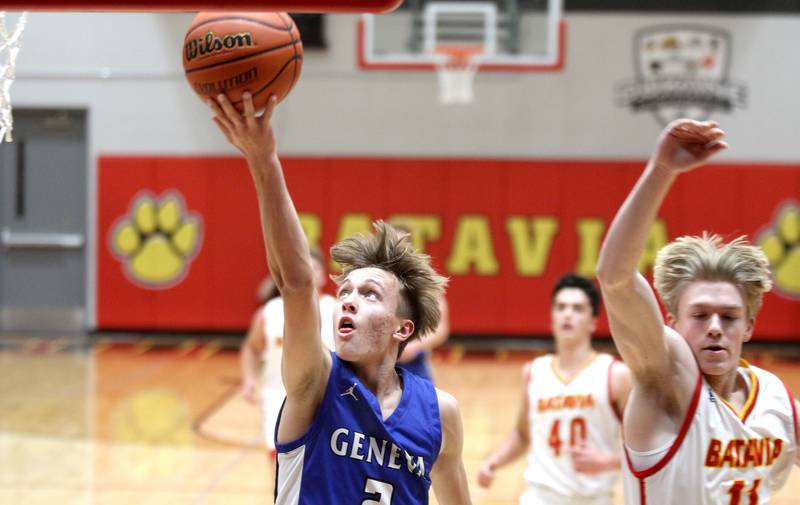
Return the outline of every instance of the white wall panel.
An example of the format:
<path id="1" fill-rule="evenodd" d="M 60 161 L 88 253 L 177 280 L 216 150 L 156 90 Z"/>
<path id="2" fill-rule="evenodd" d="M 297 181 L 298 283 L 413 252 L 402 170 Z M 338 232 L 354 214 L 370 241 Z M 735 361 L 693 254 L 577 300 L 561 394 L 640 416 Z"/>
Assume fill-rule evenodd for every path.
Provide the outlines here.
<path id="1" fill-rule="evenodd" d="M 356 15 L 327 16 L 329 50 L 307 52 L 301 81 L 275 117 L 282 152 L 289 154 L 399 156 L 566 158 L 641 158 L 647 155 L 661 126 L 650 114 L 632 112 L 615 104 L 615 86 L 634 75 L 632 57 L 634 32 L 644 27 L 669 23 L 710 25 L 730 31 L 732 36 L 731 80 L 748 88 L 746 107 L 715 116 L 729 132 L 731 160 L 791 161 L 800 159 L 797 120 L 800 115 L 800 57 L 800 17 L 787 15 L 639 15 L 582 13 L 568 16 L 566 67 L 562 73 L 524 74 L 479 74 L 476 84 L 477 102 L 471 106 L 440 107 L 437 103 L 437 81 L 431 73 L 362 72 L 357 69 L 354 44 Z M 11 91 L 14 106 L 81 106 L 89 109 L 91 159 L 100 154 L 159 154 L 232 153 L 209 120 L 210 115 L 184 82 L 180 65 L 182 38 L 192 14 L 31 13 L 18 62 L 18 77 Z"/>

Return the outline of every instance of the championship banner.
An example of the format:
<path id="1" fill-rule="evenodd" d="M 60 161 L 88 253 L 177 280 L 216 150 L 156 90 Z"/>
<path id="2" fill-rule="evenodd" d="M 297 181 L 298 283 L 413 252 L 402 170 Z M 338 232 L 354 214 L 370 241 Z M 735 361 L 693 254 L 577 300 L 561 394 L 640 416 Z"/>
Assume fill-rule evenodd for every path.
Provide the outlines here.
<path id="1" fill-rule="evenodd" d="M 310 243 L 326 251 L 334 242 L 355 232 L 368 232 L 374 219 L 405 223 L 412 228 L 415 247 L 431 255 L 438 270 L 451 278 L 448 294 L 453 334 L 499 336 L 547 335 L 550 331 L 550 287 L 566 271 L 593 276 L 601 241 L 614 215 L 641 172 L 644 162 L 548 161 L 465 159 L 286 158 L 282 158 L 287 182 Z M 97 322 L 99 329 L 244 331 L 257 306 L 256 287 L 267 272 L 255 194 L 245 162 L 237 157 L 100 157 L 99 165 Z M 653 228 L 639 267 L 649 277 L 656 251 L 674 237 L 711 230 L 729 239 L 743 234 L 764 247 L 773 265 L 775 285 L 756 321 L 755 340 L 794 340 L 800 336 L 800 166 L 751 164 L 743 165 L 715 165 L 681 176 L 671 191 Z M 598 334 L 609 334 L 603 315 Z"/>

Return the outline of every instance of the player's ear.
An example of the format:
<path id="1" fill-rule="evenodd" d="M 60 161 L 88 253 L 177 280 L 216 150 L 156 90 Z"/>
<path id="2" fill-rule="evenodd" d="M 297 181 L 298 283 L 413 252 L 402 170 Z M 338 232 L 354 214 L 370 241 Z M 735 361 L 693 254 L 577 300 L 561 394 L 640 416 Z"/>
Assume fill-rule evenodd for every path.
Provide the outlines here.
<path id="1" fill-rule="evenodd" d="M 405 341 L 413 335 L 415 327 L 413 321 L 409 319 L 401 319 L 399 325 L 396 329 L 393 336 L 401 341 Z"/>

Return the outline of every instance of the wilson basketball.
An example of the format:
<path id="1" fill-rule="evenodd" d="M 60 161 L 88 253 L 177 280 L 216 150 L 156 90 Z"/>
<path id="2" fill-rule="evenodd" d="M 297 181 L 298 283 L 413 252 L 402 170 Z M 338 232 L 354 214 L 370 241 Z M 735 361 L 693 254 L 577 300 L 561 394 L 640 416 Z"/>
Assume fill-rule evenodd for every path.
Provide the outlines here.
<path id="1" fill-rule="evenodd" d="M 242 96 L 243 91 L 250 91 L 257 111 L 265 107 L 269 98 L 274 93 L 280 102 L 288 95 L 298 80 L 301 70 L 303 50 L 298 29 L 289 14 L 272 12 L 201 12 L 194 19 L 186 34 L 184 42 L 183 63 L 186 77 L 193 90 L 204 100 L 225 93 L 239 111 L 243 111 Z"/>

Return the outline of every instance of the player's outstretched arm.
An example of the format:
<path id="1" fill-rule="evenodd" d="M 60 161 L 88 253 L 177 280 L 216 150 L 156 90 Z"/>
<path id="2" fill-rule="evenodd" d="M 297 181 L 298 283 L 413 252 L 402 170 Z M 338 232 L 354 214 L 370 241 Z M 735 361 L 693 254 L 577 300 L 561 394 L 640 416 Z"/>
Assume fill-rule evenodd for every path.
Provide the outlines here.
<path id="1" fill-rule="evenodd" d="M 262 365 L 262 361 L 261 357 L 266 346 L 266 339 L 264 333 L 264 321 L 263 310 L 259 308 L 251 320 L 251 323 L 244 341 L 240 350 L 240 367 L 242 375 L 242 384 L 241 388 L 244 398 L 251 403 L 255 403 L 258 397 L 259 381 L 259 375 Z"/>
<path id="2" fill-rule="evenodd" d="M 480 466 L 477 478 L 479 486 L 488 488 L 494 480 L 496 470 L 514 461 L 525 453 L 530 445 L 529 422 L 529 405 L 527 387 L 527 381 L 530 374 L 530 363 L 523 368 L 525 383 L 521 404 L 514 428 L 498 448 L 487 457 Z"/>
<path id="3" fill-rule="evenodd" d="M 214 121 L 230 143 L 240 150 L 247 160 L 258 198 L 262 230 L 270 272 L 284 300 L 284 337 L 282 375 L 288 398 L 287 409 L 305 413 L 305 419 L 298 422 L 310 421 L 322 397 L 331 365 L 330 355 L 323 351 L 320 335 L 320 319 L 314 271 L 307 241 L 286 186 L 277 152 L 276 141 L 271 121 L 277 100 L 272 96 L 263 115 L 256 118 L 251 95 L 247 93 L 243 96 L 244 114 L 239 113 L 223 94 L 209 104 L 215 113 Z M 305 426 L 299 426 L 294 434 L 299 435 L 305 430 Z"/>
<path id="4" fill-rule="evenodd" d="M 462 461 L 463 443 L 463 429 L 461 417 L 457 402 L 451 395 L 437 389 L 437 393 L 442 427 L 442 445 L 439 455 L 431 472 L 431 480 L 438 503 L 442 505 L 471 505 L 471 501 L 466 474 Z"/>
<path id="5" fill-rule="evenodd" d="M 728 146 L 720 140 L 724 134 L 715 122 L 703 122 L 684 119 L 674 121 L 664 129 L 658 141 L 655 151 L 640 178 L 617 213 L 601 249 L 597 270 L 597 274 L 608 313 L 611 330 L 616 345 L 638 384 L 645 384 L 667 389 L 674 387 L 674 366 L 690 368 L 680 374 L 695 378 L 697 370 L 689 348 L 673 331 L 665 327 L 655 295 L 646 280 L 638 271 L 638 262 L 659 209 L 672 183 L 680 173 L 689 171 L 702 165 L 712 156 Z"/>

